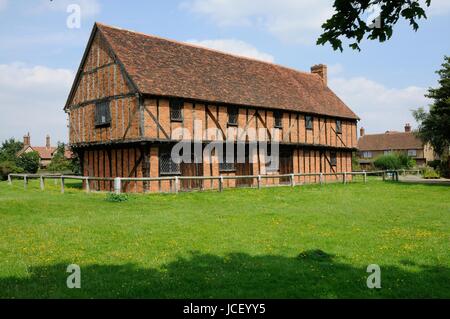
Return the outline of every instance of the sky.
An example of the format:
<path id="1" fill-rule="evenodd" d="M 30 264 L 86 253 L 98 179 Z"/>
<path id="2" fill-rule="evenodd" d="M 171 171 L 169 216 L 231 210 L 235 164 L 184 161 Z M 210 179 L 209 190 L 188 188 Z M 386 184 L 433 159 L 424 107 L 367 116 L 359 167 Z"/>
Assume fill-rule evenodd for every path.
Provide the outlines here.
<path id="1" fill-rule="evenodd" d="M 430 102 L 424 95 L 429 87 L 436 87 L 438 78 L 434 71 L 439 69 L 445 55 L 450 55 L 450 0 L 434 0 L 427 10 L 428 20 L 421 20 L 419 30 L 415 33 L 405 21 L 395 26 L 393 37 L 385 43 L 364 40 L 361 53 L 344 46 L 344 52 L 335 51 L 329 46 L 316 46 L 315 42 L 321 31 L 321 24 L 333 14 L 332 0 L 214 0 L 150 1 L 130 0 L 126 1 L 108 0 L 0 0 L 0 141 L 12 137 L 21 139 L 25 133 L 30 132 L 32 145 L 45 145 L 45 135 L 51 134 L 53 145 L 58 141 L 67 142 L 67 119 L 63 108 L 95 21 L 158 36 L 197 44 L 282 65 L 303 71 L 309 71 L 312 65 L 322 63 L 328 66 L 328 85 L 361 119 L 358 126 L 366 128 L 366 134 L 395 130 L 402 131 L 405 123 L 411 123 L 413 128 L 417 126 L 411 114 L 411 110 L 427 106 Z M 81 27 L 70 28 L 67 22 L 73 12 L 67 9 L 73 3 L 81 8 Z"/>

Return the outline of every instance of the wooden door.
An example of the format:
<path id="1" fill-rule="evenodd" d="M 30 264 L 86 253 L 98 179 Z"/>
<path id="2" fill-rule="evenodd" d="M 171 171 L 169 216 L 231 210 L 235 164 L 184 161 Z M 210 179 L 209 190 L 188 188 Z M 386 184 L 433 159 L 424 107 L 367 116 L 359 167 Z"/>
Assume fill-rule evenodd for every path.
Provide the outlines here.
<path id="1" fill-rule="evenodd" d="M 236 163 L 236 175 L 238 176 L 253 175 L 253 164 L 248 162 L 249 161 L 247 157 L 245 163 Z M 253 179 L 251 178 L 240 178 L 236 180 L 236 185 L 237 187 L 242 186 L 252 186 L 253 184 Z"/>
<path id="2" fill-rule="evenodd" d="M 203 167 L 202 163 L 183 163 L 185 162 L 181 163 L 181 175 L 184 176 L 203 176 Z M 180 185 L 181 189 L 186 191 L 196 189 L 201 189 L 203 186 L 203 180 L 189 179 L 187 180 L 182 180 L 180 181 Z"/>
<path id="3" fill-rule="evenodd" d="M 279 169 L 280 175 L 288 174 L 292 174 L 293 172 L 293 153 L 291 149 L 286 149 L 284 150 L 280 150 L 279 165 Z M 288 177 L 284 177 L 280 179 L 280 183 L 288 183 L 290 182 L 290 178 Z"/>

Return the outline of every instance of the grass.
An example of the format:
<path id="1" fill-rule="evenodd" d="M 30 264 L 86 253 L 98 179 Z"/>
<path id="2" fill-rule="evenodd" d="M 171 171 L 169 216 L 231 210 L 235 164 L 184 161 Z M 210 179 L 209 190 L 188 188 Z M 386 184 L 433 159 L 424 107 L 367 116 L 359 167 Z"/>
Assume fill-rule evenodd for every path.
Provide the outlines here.
<path id="1" fill-rule="evenodd" d="M 20 181 L 11 186 L 0 182 L 0 298 L 115 298 L 183 298 L 444 298 L 450 298 L 450 188 L 445 186 L 400 184 L 373 180 L 366 184 L 332 185 L 273 188 L 260 190 L 248 189 L 227 190 L 222 193 L 213 192 L 172 195 L 130 195 L 125 202 L 107 202 L 105 194 L 86 194 L 75 188 L 66 187 L 66 193 L 62 195 L 50 181 L 45 192 L 40 191 L 34 180 L 25 192 Z M 67 266 L 74 263 L 81 267 L 81 289 L 66 288 Z M 367 289 L 368 264 L 378 264 L 381 268 L 381 289 Z"/>

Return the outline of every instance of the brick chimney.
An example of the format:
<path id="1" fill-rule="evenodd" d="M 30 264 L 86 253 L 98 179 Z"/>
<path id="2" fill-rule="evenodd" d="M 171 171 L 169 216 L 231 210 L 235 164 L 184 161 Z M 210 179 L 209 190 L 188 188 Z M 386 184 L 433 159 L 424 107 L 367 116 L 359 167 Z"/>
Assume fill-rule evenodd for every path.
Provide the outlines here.
<path id="1" fill-rule="evenodd" d="M 411 125 L 408 123 L 406 123 L 404 128 L 406 133 L 412 132 L 411 131 Z"/>
<path id="2" fill-rule="evenodd" d="M 30 133 L 28 132 L 27 134 L 23 136 L 23 142 L 24 146 L 30 146 Z"/>
<path id="3" fill-rule="evenodd" d="M 365 134 L 365 130 L 362 126 L 360 129 L 360 137 L 364 136 Z"/>
<path id="4" fill-rule="evenodd" d="M 46 139 L 46 148 L 50 148 L 51 146 L 50 139 L 50 135 L 47 134 Z"/>
<path id="5" fill-rule="evenodd" d="M 318 74 L 322 79 L 325 85 L 327 85 L 327 66 L 323 64 L 319 64 L 311 67 L 311 73 L 314 74 Z"/>

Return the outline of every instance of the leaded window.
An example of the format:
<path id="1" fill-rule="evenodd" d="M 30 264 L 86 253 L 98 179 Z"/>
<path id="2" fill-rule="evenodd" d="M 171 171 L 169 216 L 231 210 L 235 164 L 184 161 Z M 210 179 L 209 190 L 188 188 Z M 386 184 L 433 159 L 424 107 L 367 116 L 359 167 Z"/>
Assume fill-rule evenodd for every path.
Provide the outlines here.
<path id="1" fill-rule="evenodd" d="M 305 116 L 305 125 L 306 129 L 311 130 L 313 129 L 313 120 L 312 116 Z"/>
<path id="2" fill-rule="evenodd" d="M 182 113 L 184 103 L 182 99 L 171 99 L 170 102 L 170 117 L 171 121 L 183 121 L 183 111 Z"/>
<path id="3" fill-rule="evenodd" d="M 227 111 L 228 113 L 228 125 L 238 125 L 238 108 L 236 107 L 228 107 Z"/>
<path id="4" fill-rule="evenodd" d="M 278 112 L 274 112 L 274 127 L 277 128 L 282 128 L 282 112 L 276 111 Z"/>
<path id="5" fill-rule="evenodd" d="M 341 120 L 336 120 L 336 133 L 341 134 L 342 132 L 342 124 Z"/>
<path id="6" fill-rule="evenodd" d="M 159 160 L 160 175 L 176 175 L 181 174 L 181 170 L 180 166 L 181 165 L 174 162 L 171 157 L 171 152 L 166 152 L 168 153 L 161 153 Z"/>
<path id="7" fill-rule="evenodd" d="M 100 126 L 109 126 L 111 122 L 110 110 L 109 105 L 109 101 L 103 101 L 105 102 L 100 102 L 96 103 L 95 112 L 95 126 L 99 127 Z"/>

